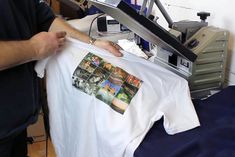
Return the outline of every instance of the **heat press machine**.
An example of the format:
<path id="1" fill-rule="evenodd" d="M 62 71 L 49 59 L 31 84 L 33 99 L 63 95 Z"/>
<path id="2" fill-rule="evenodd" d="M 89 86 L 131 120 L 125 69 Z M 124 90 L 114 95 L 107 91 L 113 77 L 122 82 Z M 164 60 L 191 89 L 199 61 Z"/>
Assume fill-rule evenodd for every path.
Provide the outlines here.
<path id="1" fill-rule="evenodd" d="M 208 24 L 205 20 L 211 14 L 204 12 L 198 13 L 202 21 L 185 21 L 173 22 L 162 5 L 159 0 L 144 0 L 140 10 L 138 11 L 127 3 L 121 0 L 89 0 L 90 3 L 115 19 L 139 36 L 147 41 L 152 45 L 150 51 L 156 52 L 153 62 L 167 69 L 188 80 L 192 97 L 195 98 L 205 97 L 210 94 L 210 91 L 220 89 L 224 86 L 225 74 L 225 69 L 227 52 L 228 38 L 229 34 L 226 30 L 210 26 Z M 157 6 L 164 16 L 169 25 L 169 31 L 166 30 L 150 18 L 153 5 L 157 5 Z"/>

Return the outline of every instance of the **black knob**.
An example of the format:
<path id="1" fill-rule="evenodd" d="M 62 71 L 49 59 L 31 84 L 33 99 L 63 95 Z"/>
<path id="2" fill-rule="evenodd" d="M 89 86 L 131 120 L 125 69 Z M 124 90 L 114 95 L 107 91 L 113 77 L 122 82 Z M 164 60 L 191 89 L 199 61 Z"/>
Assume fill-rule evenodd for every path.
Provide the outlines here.
<path id="1" fill-rule="evenodd" d="M 153 16 L 155 15 L 150 14 L 148 18 L 152 21 L 153 21 L 155 17 Z"/>
<path id="2" fill-rule="evenodd" d="M 204 21 L 206 20 L 209 15 L 210 17 L 210 13 L 208 12 L 199 12 L 198 11 L 197 16 L 200 16 L 200 18 L 203 22 Z"/>

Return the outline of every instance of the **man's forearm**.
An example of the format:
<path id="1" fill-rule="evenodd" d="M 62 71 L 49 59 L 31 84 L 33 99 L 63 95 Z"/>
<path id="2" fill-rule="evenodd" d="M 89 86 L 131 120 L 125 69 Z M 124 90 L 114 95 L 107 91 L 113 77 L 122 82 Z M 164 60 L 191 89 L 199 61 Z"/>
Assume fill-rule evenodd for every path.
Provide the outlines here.
<path id="1" fill-rule="evenodd" d="M 0 41 L 0 70 L 2 70 L 21 64 L 25 63 L 30 61 L 43 59 L 56 53 L 64 44 L 66 33 L 66 32 L 42 32 L 35 35 L 28 40 L 18 41 Z"/>
<path id="2" fill-rule="evenodd" d="M 29 40 L 25 40 L 23 41 L 0 41 L 0 71 L 14 66 L 28 62 L 32 60 L 33 60 L 33 48 Z"/>
<path id="3" fill-rule="evenodd" d="M 52 23 L 50 27 L 49 31 L 55 32 L 56 31 L 66 31 L 67 35 L 68 35 L 73 38 L 77 39 L 86 43 L 89 43 L 94 45 L 100 48 L 104 49 L 108 51 L 114 55 L 119 57 L 123 55 L 122 54 L 119 50 L 122 48 L 119 45 L 115 44 L 112 42 L 105 40 L 93 40 L 86 34 L 74 28 L 62 19 L 56 18 Z"/>
<path id="4" fill-rule="evenodd" d="M 65 21 L 59 18 L 56 18 L 51 25 L 49 31 L 66 31 L 67 35 L 73 38 L 75 38 L 86 43 L 89 43 L 90 41 L 90 37 L 86 34 L 74 28 L 69 24 Z"/>

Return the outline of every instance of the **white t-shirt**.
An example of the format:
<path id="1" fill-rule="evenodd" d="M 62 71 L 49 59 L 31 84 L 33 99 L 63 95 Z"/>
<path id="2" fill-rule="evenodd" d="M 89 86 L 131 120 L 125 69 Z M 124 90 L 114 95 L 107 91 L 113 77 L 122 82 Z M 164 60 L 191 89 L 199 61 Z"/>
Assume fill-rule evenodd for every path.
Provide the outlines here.
<path id="1" fill-rule="evenodd" d="M 123 57 L 116 57 L 106 51 L 72 39 L 68 39 L 64 51 L 52 57 L 38 62 L 35 68 L 39 76 L 43 76 L 45 68 L 46 70 L 48 103 L 50 112 L 50 124 L 52 141 L 58 157 L 132 157 L 135 150 L 143 139 L 146 134 L 155 122 L 164 116 L 164 125 L 165 129 L 168 134 L 173 134 L 185 131 L 193 128 L 199 126 L 198 118 L 191 100 L 187 81 L 171 72 L 151 62 L 125 52 Z M 91 77 L 95 75 L 100 77 Z"/>

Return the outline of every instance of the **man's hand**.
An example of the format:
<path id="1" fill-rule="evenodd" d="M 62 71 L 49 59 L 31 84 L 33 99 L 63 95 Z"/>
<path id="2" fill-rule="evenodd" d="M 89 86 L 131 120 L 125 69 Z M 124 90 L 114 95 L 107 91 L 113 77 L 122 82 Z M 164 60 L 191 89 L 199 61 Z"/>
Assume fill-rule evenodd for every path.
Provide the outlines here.
<path id="1" fill-rule="evenodd" d="M 123 54 L 118 50 L 121 50 L 121 47 L 117 44 L 114 43 L 110 41 L 100 40 L 96 40 L 94 43 L 95 46 L 99 47 L 108 51 L 114 55 L 118 57 L 121 57 Z"/>
<path id="2" fill-rule="evenodd" d="M 60 32 L 42 32 L 35 35 L 29 40 L 33 47 L 34 52 L 34 60 L 39 60 L 47 57 L 59 51 L 63 45 L 64 45 L 65 41 L 66 32 L 62 31 Z"/>

